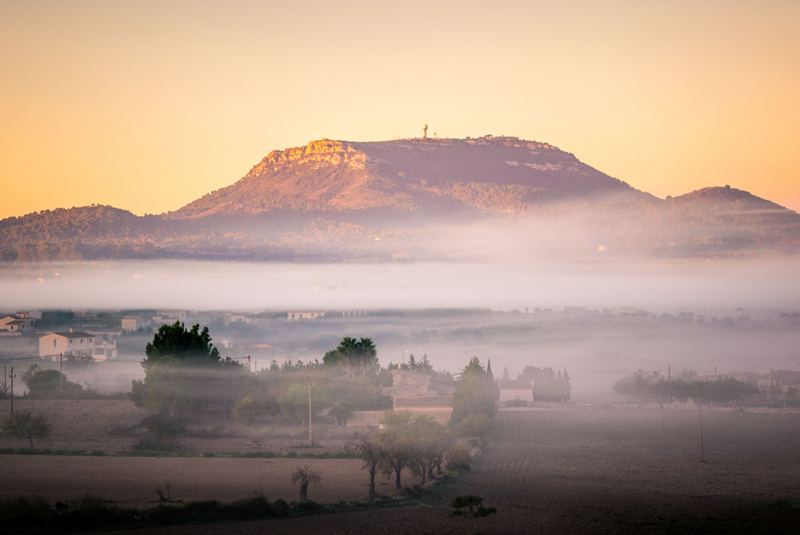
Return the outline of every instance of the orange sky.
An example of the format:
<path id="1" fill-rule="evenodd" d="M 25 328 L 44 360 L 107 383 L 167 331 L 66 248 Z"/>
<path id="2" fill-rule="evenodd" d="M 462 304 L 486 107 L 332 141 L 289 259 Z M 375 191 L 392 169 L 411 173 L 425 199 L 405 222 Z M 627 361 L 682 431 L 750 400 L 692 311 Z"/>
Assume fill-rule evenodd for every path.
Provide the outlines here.
<path id="1" fill-rule="evenodd" d="M 541 2 L 404 1 L 268 2 L 56 2 L 3 0 L 0 11 L 0 218 L 46 208 L 105 203 L 141 213 L 172 210 L 207 192 L 235 181 L 271 149 L 302 144 L 319 137 L 367 140 L 417 136 L 426 121 L 439 136 L 513 135 L 552 143 L 605 172 L 658 195 L 679 194 L 702 186 L 731 184 L 800 211 L 800 1 L 695 1 Z"/>

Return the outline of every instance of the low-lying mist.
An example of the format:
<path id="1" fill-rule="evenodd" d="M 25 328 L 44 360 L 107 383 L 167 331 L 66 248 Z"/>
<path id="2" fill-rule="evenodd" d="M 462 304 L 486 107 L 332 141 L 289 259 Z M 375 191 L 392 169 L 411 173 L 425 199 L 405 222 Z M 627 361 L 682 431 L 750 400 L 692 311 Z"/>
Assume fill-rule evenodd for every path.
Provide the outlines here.
<path id="1" fill-rule="evenodd" d="M 599 250 L 597 260 L 580 264 L 536 263 L 532 262 L 303 264 L 167 261 L 131 261 L 8 265 L 0 268 L 0 309 L 51 308 L 176 308 L 197 310 L 291 308 L 379 309 L 394 308 L 455 308 L 484 307 L 500 309 L 577 306 L 601 308 L 605 307 L 636 306 L 656 310 L 711 307 L 790 309 L 800 308 L 800 261 L 795 259 L 651 260 L 624 263 L 604 260 Z"/>

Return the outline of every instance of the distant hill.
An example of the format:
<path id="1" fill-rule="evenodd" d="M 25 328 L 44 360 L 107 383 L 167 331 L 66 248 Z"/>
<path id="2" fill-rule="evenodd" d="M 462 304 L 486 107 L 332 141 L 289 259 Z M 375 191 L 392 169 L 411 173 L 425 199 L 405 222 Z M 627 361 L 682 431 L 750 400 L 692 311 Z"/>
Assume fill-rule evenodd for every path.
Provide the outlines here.
<path id="1" fill-rule="evenodd" d="M 0 221 L 0 260 L 11 261 L 147 258 L 179 258 L 329 261 L 451 259 L 496 254 L 499 243 L 511 251 L 547 250 L 561 253 L 608 251 L 667 256 L 706 256 L 800 252 L 800 214 L 746 192 L 727 187 L 708 188 L 663 200 L 640 191 L 579 161 L 572 155 L 546 143 L 488 136 L 475 139 L 414 139 L 378 142 L 314 141 L 305 146 L 271 152 L 237 182 L 206 195 L 171 213 L 141 217 L 113 207 L 97 206 L 46 211 Z"/>

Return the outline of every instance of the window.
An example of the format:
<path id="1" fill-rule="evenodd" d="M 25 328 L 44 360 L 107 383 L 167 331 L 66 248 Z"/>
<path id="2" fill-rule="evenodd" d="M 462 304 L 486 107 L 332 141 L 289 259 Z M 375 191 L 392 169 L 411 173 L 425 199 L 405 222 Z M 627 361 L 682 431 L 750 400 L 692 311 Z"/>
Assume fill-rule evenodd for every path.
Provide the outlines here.
<path id="1" fill-rule="evenodd" d="M 53 339 L 53 347 L 55 348 L 57 344 L 57 343 L 56 339 Z"/>

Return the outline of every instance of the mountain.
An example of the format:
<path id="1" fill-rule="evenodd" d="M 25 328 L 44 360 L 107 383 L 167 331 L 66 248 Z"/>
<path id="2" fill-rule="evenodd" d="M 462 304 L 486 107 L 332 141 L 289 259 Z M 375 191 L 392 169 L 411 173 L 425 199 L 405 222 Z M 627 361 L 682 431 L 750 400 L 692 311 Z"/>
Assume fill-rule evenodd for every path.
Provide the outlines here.
<path id="1" fill-rule="evenodd" d="M 487 137 L 477 139 L 418 139 L 377 142 L 313 141 L 306 146 L 271 152 L 244 177 L 233 185 L 210 193 L 168 215 L 174 219 L 197 218 L 220 214 L 257 214 L 280 210 L 307 212 L 336 212 L 378 209 L 406 212 L 429 213 L 443 208 L 465 210 L 473 209 L 505 212 L 522 211 L 543 202 L 617 194 L 646 197 L 628 185 L 582 163 L 572 155 L 548 144 L 505 137 Z"/>
<path id="2" fill-rule="evenodd" d="M 747 192 L 727 187 L 708 188 L 662 200 L 584 164 L 573 155 L 548 144 L 509 137 L 485 137 L 474 139 L 412 139 L 376 142 L 314 141 L 305 146 L 270 152 L 241 179 L 167 214 L 140 217 L 114 207 L 96 206 L 45 211 L 0 221 L 0 260 L 25 261 L 130 258 L 181 258 L 307 261 L 475 259 L 507 254 L 580 256 L 605 251 L 621 254 L 652 254 L 660 256 L 708 256 L 800 252 L 800 215 Z"/>

